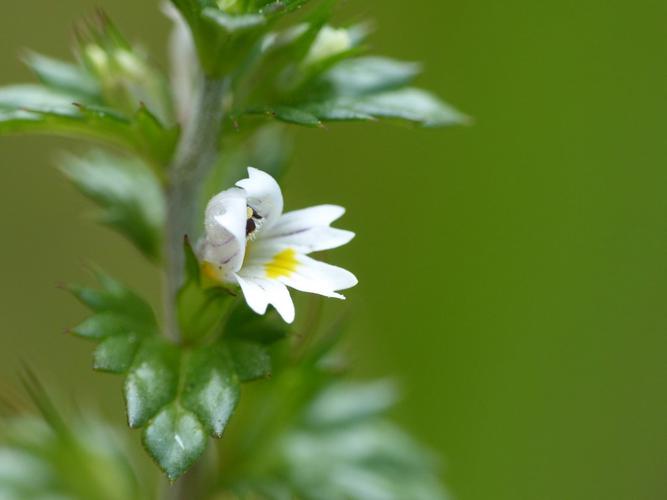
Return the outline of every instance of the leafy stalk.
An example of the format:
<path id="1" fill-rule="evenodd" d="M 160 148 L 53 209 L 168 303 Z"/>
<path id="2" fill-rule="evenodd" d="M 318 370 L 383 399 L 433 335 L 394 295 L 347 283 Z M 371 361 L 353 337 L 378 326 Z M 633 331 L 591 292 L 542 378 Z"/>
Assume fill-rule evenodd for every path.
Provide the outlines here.
<path id="1" fill-rule="evenodd" d="M 341 385 L 328 357 L 338 335 L 315 340 L 316 322 L 305 322 L 301 328 L 308 341 L 294 342 L 287 327 L 270 314 L 257 316 L 227 289 L 208 283 L 190 242 L 197 240 L 202 198 L 229 185 L 240 169 L 252 164 L 276 175 L 285 170 L 287 153 L 281 123 L 312 127 L 340 121 L 399 121 L 427 127 L 464 123 L 466 117 L 430 93 L 411 86 L 420 65 L 365 55 L 365 30 L 360 27 L 336 28 L 328 25 L 334 0 L 171 0 L 180 13 L 182 53 L 178 54 L 175 71 L 184 70 L 169 94 L 164 75 L 143 52 L 127 42 L 103 13 L 85 25 L 74 64 L 31 53 L 25 58 L 41 84 L 0 86 L 0 133 L 45 133 L 93 139 L 125 150 L 125 155 L 98 153 L 67 159 L 62 169 L 78 189 L 101 207 L 101 221 L 125 236 L 147 257 L 165 270 L 164 325 L 158 325 L 151 305 L 120 283 L 98 271 L 99 289 L 72 286 L 68 289 L 94 313 L 70 332 L 97 343 L 93 356 L 95 370 L 125 375 L 124 390 L 129 427 L 142 429 L 142 441 L 149 455 L 176 486 L 164 490 L 170 500 L 192 499 L 218 488 L 235 498 L 302 498 L 306 500 L 339 498 L 438 499 L 443 497 L 432 466 L 418 447 L 382 418 L 394 399 L 386 384 L 363 386 Z M 237 416 L 235 433 L 225 431 L 239 401 L 242 383 L 261 379 L 259 398 Z M 219 456 L 204 454 L 210 436 L 218 438 L 232 433 Z M 52 434 L 75 436 L 65 421 L 56 428 L 51 417 Z M 110 499 L 135 497 L 112 488 Z M 75 441 L 73 437 L 57 445 L 60 454 Z M 29 455 L 23 442 L 9 452 Z M 32 491 L 31 480 L 13 486 Z M 363 451 L 344 443 L 366 442 Z M 242 133 L 227 134 L 232 124 Z M 0 474 L 0 498 L 6 487 Z M 84 473 L 95 477 L 94 466 Z"/>

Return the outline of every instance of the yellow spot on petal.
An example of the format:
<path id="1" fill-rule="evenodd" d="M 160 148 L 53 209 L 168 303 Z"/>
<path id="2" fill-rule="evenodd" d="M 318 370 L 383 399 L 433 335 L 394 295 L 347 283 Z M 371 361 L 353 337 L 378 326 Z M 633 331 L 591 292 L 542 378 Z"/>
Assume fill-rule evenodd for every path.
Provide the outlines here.
<path id="1" fill-rule="evenodd" d="M 266 274 L 268 278 L 275 279 L 281 277 L 288 277 L 293 274 L 296 270 L 298 263 L 296 252 L 294 249 L 288 248 L 275 255 L 271 261 L 265 265 Z"/>

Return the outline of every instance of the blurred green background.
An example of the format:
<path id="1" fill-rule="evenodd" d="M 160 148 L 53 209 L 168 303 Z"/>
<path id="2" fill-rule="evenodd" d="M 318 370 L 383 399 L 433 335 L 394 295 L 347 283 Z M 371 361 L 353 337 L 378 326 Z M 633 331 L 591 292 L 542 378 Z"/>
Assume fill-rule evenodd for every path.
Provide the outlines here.
<path id="1" fill-rule="evenodd" d="M 379 125 L 343 125 L 299 132 L 296 159 L 286 181 L 288 209 L 324 202 L 340 203 L 349 209 L 342 225 L 359 233 L 353 245 L 335 253 L 335 261 L 357 272 L 361 285 L 348 294 L 355 320 L 351 336 L 357 374 L 373 376 L 396 374 L 403 383 L 405 400 L 395 416 L 444 457 L 446 482 L 458 500 L 653 500 L 667 498 L 667 307 L 667 162 L 667 74 L 664 0 L 588 0 L 551 2 L 474 0 L 469 2 L 369 0 L 342 4 L 340 20 L 371 17 L 379 28 L 372 41 L 376 52 L 425 63 L 426 73 L 419 81 L 476 118 L 474 127 L 423 131 Z M 160 277 L 126 243 L 80 214 L 92 208 L 52 168 L 58 151 L 77 146 L 69 141 L 40 138 L 0 138 L 0 277 L 0 390 L 14 393 L 21 359 L 30 362 L 64 396 L 122 421 L 119 379 L 90 372 L 90 345 L 60 334 L 82 318 L 82 309 L 54 286 L 59 281 L 86 280 L 86 258 L 157 298 Z M 105 0 L 3 2 L 0 20 L 0 83 L 26 80 L 30 76 L 15 57 L 24 46 L 57 56 L 67 56 L 73 22 L 98 6 L 105 7 L 132 40 L 142 40 L 161 57 L 168 24 L 157 11 L 157 1 Z"/>

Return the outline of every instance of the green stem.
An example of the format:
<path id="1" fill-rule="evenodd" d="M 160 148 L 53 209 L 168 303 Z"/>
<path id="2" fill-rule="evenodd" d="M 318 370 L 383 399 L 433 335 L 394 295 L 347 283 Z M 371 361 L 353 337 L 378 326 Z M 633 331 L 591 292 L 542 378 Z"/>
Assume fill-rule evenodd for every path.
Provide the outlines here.
<path id="1" fill-rule="evenodd" d="M 202 184 L 217 160 L 219 152 L 221 130 L 224 113 L 224 99 L 228 86 L 228 79 L 218 79 L 204 78 L 189 120 L 184 126 L 181 141 L 169 170 L 167 193 L 167 219 L 164 255 L 166 263 L 165 320 L 166 335 L 177 342 L 181 339 L 175 305 L 176 296 L 183 281 L 184 266 L 183 243 L 184 236 L 194 237 L 197 229 L 196 216 L 197 218 L 199 196 Z"/>

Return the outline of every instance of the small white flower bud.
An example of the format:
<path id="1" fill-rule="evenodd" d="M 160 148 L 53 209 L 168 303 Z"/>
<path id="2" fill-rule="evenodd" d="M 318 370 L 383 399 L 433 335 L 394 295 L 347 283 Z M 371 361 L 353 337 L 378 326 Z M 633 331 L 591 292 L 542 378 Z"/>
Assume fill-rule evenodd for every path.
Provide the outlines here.
<path id="1" fill-rule="evenodd" d="M 341 28 L 337 29 L 330 26 L 324 26 L 319 32 L 308 53 L 304 61 L 305 64 L 310 64 L 318 62 L 335 55 L 350 49 L 352 46 L 352 40 L 347 29 Z"/>
<path id="2" fill-rule="evenodd" d="M 99 75 L 104 75 L 108 74 L 110 67 L 110 62 L 108 54 L 99 46 L 94 44 L 92 44 L 85 47 L 84 52 L 84 56 L 89 65 L 92 67 L 93 71 Z"/>

